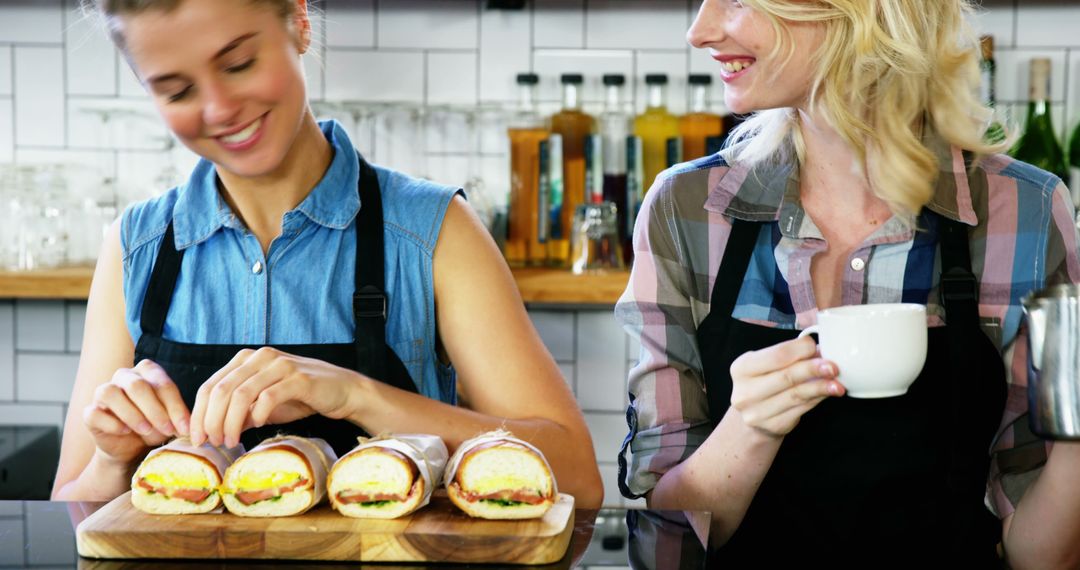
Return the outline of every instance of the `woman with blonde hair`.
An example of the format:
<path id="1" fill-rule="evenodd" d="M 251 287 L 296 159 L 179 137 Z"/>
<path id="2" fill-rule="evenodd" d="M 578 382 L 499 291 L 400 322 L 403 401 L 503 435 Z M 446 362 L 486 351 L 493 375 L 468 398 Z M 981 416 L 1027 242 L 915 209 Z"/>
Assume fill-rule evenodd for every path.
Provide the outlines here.
<path id="1" fill-rule="evenodd" d="M 87 308 L 85 337 L 65 430 L 53 497 L 70 500 L 110 500 L 126 491 L 135 468 L 147 451 L 174 436 L 189 436 L 195 444 L 252 446 L 278 432 L 326 439 L 339 455 L 353 448 L 360 434 L 435 433 L 452 449 L 479 433 L 503 427 L 533 444 L 546 454 L 561 489 L 575 496 L 580 506 L 599 507 L 603 491 L 587 425 L 556 365 L 531 325 L 509 271 L 492 240 L 457 188 L 439 185 L 367 163 L 336 121 L 317 122 L 308 104 L 302 61 L 313 40 L 306 0 L 83 0 L 103 16 L 114 39 L 171 132 L 201 159 L 186 182 L 154 199 L 132 205 L 112 227 L 96 268 Z M 456 405 L 459 392 L 470 405 Z"/>
<path id="2" fill-rule="evenodd" d="M 620 486 L 627 497 L 645 496 L 652 508 L 707 510 L 713 514 L 711 541 L 721 561 L 767 567 L 815 560 L 849 565 L 994 567 L 1001 564 L 998 545 L 1012 567 L 1075 567 L 1080 561 L 1080 444 L 1043 442 L 1027 431 L 1026 351 L 1020 299 L 1030 290 L 1080 279 L 1073 205 L 1061 179 L 998 153 L 1005 147 L 984 142 L 992 114 L 976 100 L 977 45 L 966 23 L 974 7 L 966 0 L 705 0 L 687 36 L 692 46 L 710 52 L 726 85 L 725 102 L 736 113 L 756 112 L 720 154 L 675 167 L 656 180 L 642 207 L 635 237 L 636 260 L 628 288 L 616 308 L 617 317 L 641 343 L 641 358 L 629 377 L 628 435 L 620 455 Z M 824 309 L 845 305 L 900 302 L 926 305 L 929 329 L 926 365 L 905 396 L 874 400 L 846 398 L 836 364 L 820 357 L 812 338 L 795 338 Z"/>

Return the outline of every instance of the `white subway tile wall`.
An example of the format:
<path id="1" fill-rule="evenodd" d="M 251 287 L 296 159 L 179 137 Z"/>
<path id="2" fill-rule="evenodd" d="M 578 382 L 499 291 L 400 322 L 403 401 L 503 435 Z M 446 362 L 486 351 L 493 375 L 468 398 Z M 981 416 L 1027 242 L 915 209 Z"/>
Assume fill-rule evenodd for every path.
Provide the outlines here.
<path id="1" fill-rule="evenodd" d="M 0 45 L 0 96 L 12 96 L 12 86 L 13 49 L 9 46 Z"/>
<path id="2" fill-rule="evenodd" d="M 454 137 L 424 134 L 421 153 L 399 134 L 416 125 L 409 113 L 376 122 L 358 110 L 357 103 L 397 103 L 463 106 L 512 103 L 516 97 L 514 75 L 527 71 L 540 73 L 543 110 L 557 108 L 559 73 L 584 73 L 586 109 L 595 110 L 602 99 L 599 76 L 613 71 L 633 77 L 629 91 L 639 109 L 644 99 L 643 76 L 661 71 L 670 75 L 669 99 L 675 112 L 684 109 L 687 73 L 716 73 L 715 61 L 685 45 L 685 33 L 701 0 L 532 0 L 524 11 L 487 11 L 482 0 L 325 0 L 313 3 L 323 11 L 314 21 L 314 44 L 305 60 L 310 95 L 320 116 L 335 116 L 356 137 L 358 146 L 376 161 L 452 184 L 463 184 L 470 168 L 479 170 L 494 193 L 507 186 L 506 145 L 498 126 L 482 132 L 478 143 L 461 136 L 459 118 L 428 122 Z M 116 179 L 120 203 L 149 197 L 172 186 L 196 159 L 183 146 L 166 144 L 166 133 L 141 85 L 94 20 L 82 16 L 76 0 L 0 1 L 0 161 L 33 164 L 60 162 L 87 166 Z M 0 423 L 62 424 L 80 350 L 85 304 L 59 301 L 36 303 L 0 301 Z M 615 453 L 625 434 L 626 372 L 638 356 L 638 344 L 622 338 L 608 307 L 601 310 L 532 310 L 531 318 L 586 413 L 604 475 L 608 504 L 622 502 L 614 487 Z M 1080 7 L 1075 0 L 985 0 L 975 27 L 996 36 L 999 98 L 1005 111 L 1022 122 L 1027 89 L 1027 64 L 1032 56 L 1049 56 L 1054 61 L 1052 94 L 1055 125 L 1063 137 L 1080 119 Z M 463 155 L 479 144 L 484 154 L 474 166 Z M 723 100 L 719 86 L 712 93 L 714 104 Z"/>
<path id="3" fill-rule="evenodd" d="M 15 348 L 19 351 L 44 351 L 63 352 L 66 347 L 66 316 L 64 304 L 50 301 L 22 300 L 15 303 L 15 317 L 19 332 Z"/>

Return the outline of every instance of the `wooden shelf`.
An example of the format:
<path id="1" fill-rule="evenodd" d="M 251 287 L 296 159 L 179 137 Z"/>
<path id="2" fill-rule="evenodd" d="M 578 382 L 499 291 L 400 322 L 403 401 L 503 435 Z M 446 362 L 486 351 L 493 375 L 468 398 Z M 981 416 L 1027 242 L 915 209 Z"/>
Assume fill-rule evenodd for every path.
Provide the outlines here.
<path id="1" fill-rule="evenodd" d="M 37 299 L 60 299 L 87 300 L 94 268 L 81 266 L 23 272 L 0 271 L 0 298 Z"/>
<path id="2" fill-rule="evenodd" d="M 537 268 L 513 269 L 513 274 L 524 301 L 528 304 L 571 305 L 613 305 L 626 288 L 629 273 L 625 271 L 600 274 L 575 275 L 567 270 Z M 70 267 L 57 269 L 26 272 L 0 272 L 0 298 L 33 299 L 62 299 L 87 300 L 93 271 L 92 267 Z"/>
<path id="3" fill-rule="evenodd" d="M 625 271 L 579 275 L 575 275 L 568 270 L 537 268 L 527 269 L 514 269 L 513 273 L 523 300 L 528 304 L 587 305 L 614 305 L 626 288 L 630 272 Z"/>

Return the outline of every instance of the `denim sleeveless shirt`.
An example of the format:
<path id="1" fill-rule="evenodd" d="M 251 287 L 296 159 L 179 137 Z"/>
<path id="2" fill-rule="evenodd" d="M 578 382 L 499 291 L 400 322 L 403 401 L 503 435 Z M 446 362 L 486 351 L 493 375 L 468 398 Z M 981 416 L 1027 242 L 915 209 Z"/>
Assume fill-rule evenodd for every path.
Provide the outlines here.
<path id="1" fill-rule="evenodd" d="M 354 328 L 352 305 L 356 245 L 354 219 L 362 205 L 356 191 L 359 171 L 354 148 L 343 128 L 332 120 L 320 124 L 335 154 L 321 181 L 297 207 L 283 215 L 283 234 L 274 240 L 264 257 L 261 246 L 217 192 L 214 164 L 201 159 L 187 182 L 154 199 L 132 205 L 123 212 L 121 227 L 126 323 L 135 344 L 141 335 L 140 312 L 155 258 L 169 221 L 173 221 L 177 250 L 185 252 L 163 336 L 170 341 L 204 344 L 304 344 L 353 342 Z M 449 201 L 462 190 L 425 181 L 375 166 L 382 191 L 385 247 L 385 285 L 388 297 L 386 341 L 406 367 L 422 395 L 448 403 L 456 402 L 456 377 L 452 368 L 442 365 L 437 358 L 432 259 L 441 226 Z"/>

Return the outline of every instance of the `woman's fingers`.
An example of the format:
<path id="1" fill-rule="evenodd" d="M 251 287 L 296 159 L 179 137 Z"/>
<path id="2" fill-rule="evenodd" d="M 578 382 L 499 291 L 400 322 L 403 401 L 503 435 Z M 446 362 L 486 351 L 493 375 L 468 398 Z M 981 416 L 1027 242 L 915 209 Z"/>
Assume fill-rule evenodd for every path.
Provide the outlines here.
<path id="1" fill-rule="evenodd" d="M 307 389 L 302 383 L 289 380 L 278 382 L 261 392 L 250 412 L 252 422 L 258 427 L 266 424 L 274 410 L 283 404 L 295 400 L 303 400 L 302 390 Z"/>
<path id="2" fill-rule="evenodd" d="M 245 428 L 246 424 L 259 425 L 250 420 L 253 407 L 265 390 L 281 381 L 282 377 L 279 366 L 272 365 L 256 372 L 237 386 L 232 392 L 221 426 L 222 436 L 226 447 L 233 447 L 238 443 L 242 432 Z M 207 415 L 207 420 L 210 421 L 211 416 Z"/>
<path id="3" fill-rule="evenodd" d="M 256 352 L 249 349 L 245 349 L 238 352 L 228 364 L 219 370 L 200 386 L 197 393 L 195 403 L 192 409 L 190 425 L 191 440 L 194 446 L 202 445 L 207 439 L 208 435 L 205 428 L 207 411 L 216 386 L 229 374 L 242 365 Z M 220 445 L 220 441 L 211 443 Z"/>
<path id="4" fill-rule="evenodd" d="M 107 410 L 92 404 L 88 406 L 84 409 L 83 416 L 84 423 L 92 433 L 117 436 L 130 434 L 133 431 L 123 422 Z"/>
<path id="5" fill-rule="evenodd" d="M 810 337 L 803 337 L 777 344 L 760 350 L 747 352 L 740 356 L 731 364 L 730 371 L 732 378 L 745 378 L 765 375 L 788 367 L 797 362 L 815 357 L 817 349 L 817 343 Z"/>
<path id="6" fill-rule="evenodd" d="M 757 377 L 741 378 L 733 377 L 733 386 L 731 404 L 739 410 L 771 398 L 786 391 L 797 388 L 809 381 L 816 379 L 834 379 L 837 373 L 836 365 L 821 358 L 810 358 L 795 363 L 784 368 Z"/>
<path id="7" fill-rule="evenodd" d="M 769 426 L 784 425 L 795 426 L 790 420 L 790 412 L 795 411 L 799 412 L 796 418 L 815 406 L 824 399 L 835 394 L 834 380 L 810 380 L 794 386 L 741 411 L 744 422 L 749 425 L 763 429 L 772 433 L 784 434 L 788 431 L 775 431 Z"/>
<path id="8" fill-rule="evenodd" d="M 95 405 L 108 411 L 133 431 L 141 436 L 148 436 L 155 431 L 152 425 L 134 403 L 128 397 L 124 389 L 114 382 L 110 382 L 97 388 L 95 396 Z"/>
<path id="9" fill-rule="evenodd" d="M 158 399 L 164 407 L 176 434 L 185 436 L 189 434 L 189 428 L 190 412 L 177 386 L 161 366 L 151 360 L 143 360 L 135 367 L 135 371 L 149 382 L 156 392 Z"/>
<path id="10" fill-rule="evenodd" d="M 155 430 L 164 435 L 171 436 L 177 433 L 171 415 L 163 401 L 165 389 L 173 383 L 163 373 L 153 370 L 154 364 L 141 363 L 136 368 L 114 377 L 114 381 L 124 392 L 128 399 L 139 411 Z M 146 379 L 148 374 L 153 376 L 154 380 Z M 178 391 L 174 397 L 179 398 Z"/>

